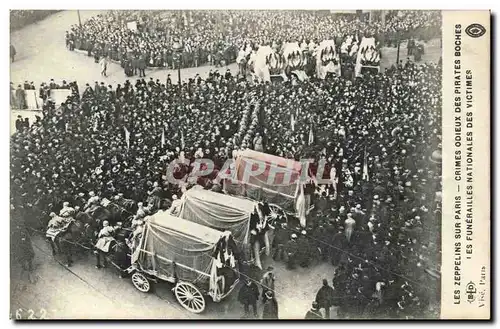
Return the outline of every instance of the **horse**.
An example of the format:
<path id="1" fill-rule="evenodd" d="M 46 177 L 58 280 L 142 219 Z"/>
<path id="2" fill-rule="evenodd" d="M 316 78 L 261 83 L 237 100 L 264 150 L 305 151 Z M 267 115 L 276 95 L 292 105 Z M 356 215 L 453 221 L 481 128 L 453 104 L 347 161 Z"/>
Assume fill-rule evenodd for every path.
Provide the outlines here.
<path id="1" fill-rule="evenodd" d="M 131 266 L 131 251 L 126 242 L 118 237 L 109 242 L 108 251 L 96 250 L 96 267 L 101 268 L 101 257 L 104 262 L 104 267 L 107 267 L 108 261 L 116 268 L 119 270 L 119 276 L 121 279 L 125 269 Z"/>
<path id="2" fill-rule="evenodd" d="M 106 220 L 107 221 L 111 224 L 112 224 L 114 214 L 106 207 L 102 206 L 98 206 L 91 212 L 85 212 L 90 215 L 93 220 L 97 222 L 99 227 L 102 227 L 102 222 Z"/>
<path id="3" fill-rule="evenodd" d="M 95 240 L 98 232 L 100 228 L 100 224 L 99 221 L 94 219 L 89 213 L 84 212 L 80 212 L 75 216 L 75 220 L 76 220 L 84 224 L 83 240 L 86 242 L 83 244 L 87 244 L 91 246 L 96 242 Z"/>
<path id="4" fill-rule="evenodd" d="M 73 255 L 75 246 L 79 244 L 85 243 L 84 238 L 85 225 L 81 221 L 72 220 L 68 225 L 68 227 L 62 232 L 57 235 L 54 240 L 50 243 L 54 257 L 56 254 L 56 248 L 66 257 L 66 264 L 68 267 L 72 265 L 73 261 L 72 257 Z"/>

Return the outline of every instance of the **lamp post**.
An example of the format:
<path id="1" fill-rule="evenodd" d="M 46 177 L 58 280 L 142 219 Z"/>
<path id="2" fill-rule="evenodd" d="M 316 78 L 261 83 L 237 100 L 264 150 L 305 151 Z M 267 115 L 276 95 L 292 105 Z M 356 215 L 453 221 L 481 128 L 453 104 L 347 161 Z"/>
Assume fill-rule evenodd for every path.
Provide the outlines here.
<path id="1" fill-rule="evenodd" d="M 81 29 L 82 26 L 80 13 L 80 10 L 77 10 L 79 25 Z"/>
<path id="2" fill-rule="evenodd" d="M 179 94 L 180 97 L 181 93 L 181 89 L 182 85 L 181 78 L 181 67 L 180 69 L 181 61 L 181 56 L 182 48 L 183 48 L 181 43 L 177 41 L 175 41 L 173 45 L 173 49 L 176 55 L 175 56 L 177 66 L 178 74 L 178 78 Z"/>
<path id="3" fill-rule="evenodd" d="M 401 42 L 400 37 L 400 33 L 398 29 L 397 34 L 397 56 L 396 63 L 397 61 L 396 66 L 399 70 L 400 53 L 400 46 Z"/>

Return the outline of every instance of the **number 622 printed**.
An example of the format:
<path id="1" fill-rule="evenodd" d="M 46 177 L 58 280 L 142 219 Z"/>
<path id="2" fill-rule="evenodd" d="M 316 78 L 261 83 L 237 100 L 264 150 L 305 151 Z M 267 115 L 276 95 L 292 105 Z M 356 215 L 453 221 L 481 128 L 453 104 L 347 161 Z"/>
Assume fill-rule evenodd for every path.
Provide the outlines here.
<path id="1" fill-rule="evenodd" d="M 39 310 L 28 309 L 18 308 L 15 312 L 15 320 L 32 320 L 43 319 L 47 319 L 47 313 L 45 309 L 44 308 L 40 308 Z M 11 312 L 10 318 L 12 319 L 12 314 Z"/>

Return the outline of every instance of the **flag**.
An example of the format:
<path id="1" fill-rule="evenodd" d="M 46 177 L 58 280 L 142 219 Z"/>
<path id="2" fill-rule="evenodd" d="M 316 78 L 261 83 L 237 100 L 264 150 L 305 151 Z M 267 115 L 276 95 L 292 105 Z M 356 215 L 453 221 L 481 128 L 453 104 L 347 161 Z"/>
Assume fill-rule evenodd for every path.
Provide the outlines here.
<path id="1" fill-rule="evenodd" d="M 363 180 L 369 181 L 369 177 L 368 168 L 367 157 L 366 148 L 365 146 L 364 162 L 363 167 L 363 171 L 362 176 Z"/>
<path id="2" fill-rule="evenodd" d="M 295 119 L 293 114 L 292 112 L 290 121 L 291 123 L 291 130 L 294 131 L 295 131 L 295 122 L 296 124 Z"/>
<path id="3" fill-rule="evenodd" d="M 308 145 L 311 145 L 314 141 L 314 135 L 312 126 L 311 124 L 309 134 Z"/>
<path id="4" fill-rule="evenodd" d="M 125 139 L 125 140 L 127 144 L 127 149 L 131 148 L 130 147 L 130 132 L 126 129 L 128 128 L 124 127 Z"/>
<path id="5" fill-rule="evenodd" d="M 180 142 L 181 144 L 181 150 L 184 150 L 185 146 L 185 144 L 183 131 L 182 128 L 180 132 L 181 138 Z"/>
<path id="6" fill-rule="evenodd" d="M 165 129 L 162 129 L 161 142 L 161 147 L 163 148 L 165 145 Z"/>

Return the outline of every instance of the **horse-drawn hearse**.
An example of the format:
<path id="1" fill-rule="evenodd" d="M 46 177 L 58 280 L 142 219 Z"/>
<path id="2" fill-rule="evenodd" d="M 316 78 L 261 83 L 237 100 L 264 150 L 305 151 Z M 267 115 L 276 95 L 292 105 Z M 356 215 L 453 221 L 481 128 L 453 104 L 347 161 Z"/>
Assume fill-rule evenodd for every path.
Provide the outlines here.
<path id="1" fill-rule="evenodd" d="M 131 266 L 125 271 L 130 274 L 133 285 L 141 292 L 149 292 L 152 287 L 152 282 L 166 281 L 175 284 L 173 291 L 177 300 L 184 308 L 194 313 L 202 313 L 206 306 L 206 296 L 210 297 L 214 302 L 219 302 L 230 294 L 239 281 L 239 274 L 238 265 L 239 251 L 229 230 L 222 232 L 181 218 L 172 216 L 166 211 L 160 211 L 146 219 L 144 230 L 139 245 L 134 251 L 131 258 Z"/>
<path id="2" fill-rule="evenodd" d="M 280 218 L 286 222 L 289 216 L 302 217 L 309 208 L 309 197 L 303 193 L 307 182 L 312 180 L 310 171 L 300 162 L 248 149 L 239 152 L 235 161 L 235 168 L 232 177 L 224 182 L 224 186 L 227 192 L 231 194 L 246 197 L 256 201 L 266 200 L 269 204 L 272 218 Z M 262 168 L 259 172 L 258 168 Z"/>
<path id="3" fill-rule="evenodd" d="M 260 203 L 250 199 L 219 193 L 204 189 L 198 185 L 186 191 L 181 200 L 181 207 L 179 213 L 180 218 L 221 231 L 230 231 L 238 248 L 241 252 L 241 256 L 240 261 L 245 264 L 254 264 L 258 267 L 262 267 L 260 259 L 260 255 L 261 247 L 265 246 L 267 255 L 270 251 L 268 232 L 273 229 L 273 219 L 270 215 L 270 210 L 265 202 Z"/>

